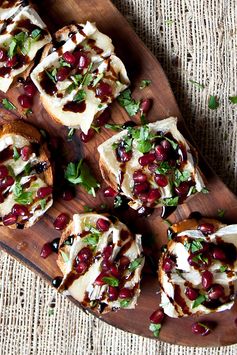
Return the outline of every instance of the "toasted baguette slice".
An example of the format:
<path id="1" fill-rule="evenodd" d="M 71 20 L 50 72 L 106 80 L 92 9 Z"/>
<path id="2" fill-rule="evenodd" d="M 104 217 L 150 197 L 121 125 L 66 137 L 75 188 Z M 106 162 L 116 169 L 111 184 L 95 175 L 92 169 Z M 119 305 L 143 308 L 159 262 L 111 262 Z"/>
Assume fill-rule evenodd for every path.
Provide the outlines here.
<path id="1" fill-rule="evenodd" d="M 171 229 L 175 234 L 172 240 L 168 242 L 167 249 L 162 255 L 160 259 L 158 272 L 161 289 L 161 305 L 168 316 L 176 318 L 189 316 L 194 314 L 199 315 L 223 311 L 229 309 L 233 306 L 235 296 L 237 289 L 237 225 L 224 225 L 218 221 L 213 219 L 202 218 L 198 221 L 194 219 L 186 220 L 172 226 Z M 209 284 L 205 283 L 209 276 Z"/>
<path id="2" fill-rule="evenodd" d="M 31 227 L 52 205 L 53 201 L 52 191 L 53 181 L 53 173 L 51 164 L 49 158 L 49 153 L 46 145 L 43 141 L 40 132 L 34 127 L 21 121 L 14 121 L 13 123 L 2 126 L 0 130 L 0 221 L 0 225 L 4 225 L 9 227 L 22 229 Z"/>
<path id="3" fill-rule="evenodd" d="M 114 53 L 114 47 L 110 38 L 99 31 L 94 24 L 88 22 L 84 25 L 72 25 L 65 27 L 56 33 L 56 41 L 65 43 L 51 53 L 52 47 L 49 46 L 45 49 L 42 61 L 36 67 L 30 76 L 40 92 L 43 105 L 52 118 L 58 122 L 68 127 L 81 128 L 86 135 L 95 117 L 96 119 L 108 106 L 130 83 L 124 66 L 122 62 Z M 68 73 L 58 81 L 59 74 L 62 69 Z M 74 59 L 70 62 L 64 55 L 67 51 Z"/>
<path id="4" fill-rule="evenodd" d="M 73 220 L 62 235 L 60 242 L 57 262 L 64 276 L 58 291 L 65 291 L 81 303 L 84 307 L 97 308 L 101 313 L 122 308 L 134 308 L 140 293 L 140 281 L 144 260 L 142 254 L 141 235 L 133 235 L 124 224 L 120 222 L 117 218 L 110 216 L 93 213 L 80 214 L 73 215 Z M 113 291 L 114 298 L 109 298 Z"/>
<path id="5" fill-rule="evenodd" d="M 99 164 L 102 175 L 106 183 L 114 189 L 130 199 L 129 206 L 136 210 L 144 206 L 147 207 L 176 206 L 184 201 L 186 197 L 190 196 L 197 192 L 202 191 L 204 186 L 204 182 L 197 164 L 197 154 L 193 147 L 189 144 L 177 129 L 177 118 L 172 117 L 140 127 L 131 127 L 120 132 L 100 145 L 98 149 L 100 156 Z M 134 175 L 139 171 L 142 180 L 134 180 Z M 140 160 L 145 158 L 149 155 L 151 158 L 145 163 L 140 164 Z M 159 156 L 156 152 L 160 147 L 163 156 Z M 179 194 L 180 186 L 184 190 L 183 194 Z M 166 146 L 166 150 L 163 149 L 162 144 Z M 156 179 L 161 177 L 161 182 Z"/>
<path id="6" fill-rule="evenodd" d="M 34 9 L 30 6 L 26 6 L 24 7 L 19 7 L 10 21 L 6 21 L 5 27 L 1 29 L 0 38 L 0 48 L 6 52 L 6 60 L 0 62 L 0 90 L 6 93 L 12 83 L 19 75 L 24 76 L 24 72 L 28 74 L 28 69 L 32 67 L 35 58 L 38 51 L 48 43 L 51 41 L 51 36 L 48 31 L 45 24 Z M 8 63 L 10 58 L 16 61 L 11 67 Z"/>

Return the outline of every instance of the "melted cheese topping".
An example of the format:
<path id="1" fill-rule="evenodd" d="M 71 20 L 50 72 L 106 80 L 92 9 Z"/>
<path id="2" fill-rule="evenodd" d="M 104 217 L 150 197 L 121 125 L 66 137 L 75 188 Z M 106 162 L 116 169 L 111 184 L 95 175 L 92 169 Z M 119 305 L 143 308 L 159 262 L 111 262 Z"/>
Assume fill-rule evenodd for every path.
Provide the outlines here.
<path id="1" fill-rule="evenodd" d="M 194 177 L 195 183 L 195 187 L 198 192 L 205 186 L 199 171 L 195 165 L 189 145 L 177 128 L 177 118 L 171 117 L 158 122 L 147 124 L 151 132 L 156 133 L 157 131 L 161 131 L 165 133 L 169 132 L 172 134 L 173 138 L 182 143 L 186 149 L 187 153 L 187 161 L 183 170 L 190 173 Z M 117 143 L 127 136 L 129 130 L 123 130 L 106 141 L 99 146 L 98 149 L 101 161 L 105 164 L 110 174 L 114 176 L 114 180 L 119 184 L 120 174 L 120 163 L 117 159 L 114 149 L 112 147 L 113 144 Z M 134 139 L 133 144 L 132 158 L 126 163 L 126 168 L 121 186 L 122 193 L 133 201 L 128 204 L 134 209 L 139 209 L 142 205 L 142 201 L 134 197 L 133 190 L 133 173 L 141 168 L 138 160 L 143 154 L 137 150 L 137 143 Z M 170 184 L 163 188 L 159 187 L 153 180 L 151 185 L 156 188 L 160 188 L 162 199 L 172 197 L 172 188 Z M 151 174 L 146 167 L 144 171 L 148 177 L 148 181 L 150 181 L 149 176 Z M 157 208 L 163 204 L 157 204 Z"/>
<path id="2" fill-rule="evenodd" d="M 77 32 L 73 38 L 67 40 L 65 44 L 59 50 L 48 55 L 32 72 L 31 77 L 41 94 L 42 100 L 49 113 L 64 125 L 75 128 L 81 128 L 86 135 L 96 115 L 101 114 L 112 100 L 110 98 L 105 102 L 101 102 L 101 99 L 95 95 L 95 91 L 83 86 L 86 96 L 86 109 L 82 112 L 64 111 L 63 108 L 66 103 L 72 101 L 77 92 L 82 86 L 77 87 L 69 93 L 65 91 L 74 81 L 70 78 L 64 81 L 55 83 L 59 94 L 63 94 L 61 98 L 56 95 L 49 95 L 42 86 L 40 77 L 41 73 L 48 69 L 53 67 L 58 68 L 60 65 L 59 60 L 63 53 L 68 51 L 72 52 L 75 48 L 86 40 L 91 39 L 95 41 L 95 46 L 101 49 L 102 52 L 99 54 L 86 47 L 87 53 L 90 53 L 90 58 L 92 65 L 91 72 L 94 78 L 101 76 L 105 82 L 111 86 L 113 94 L 113 98 L 116 98 L 130 83 L 124 66 L 121 60 L 115 56 L 113 46 L 110 38 L 99 31 L 94 24 L 88 22 L 84 25 L 80 25 L 84 31 Z"/>
<path id="3" fill-rule="evenodd" d="M 90 302 L 95 301 L 100 301 L 107 304 L 107 309 L 120 308 L 120 304 L 119 300 L 114 301 L 110 301 L 105 294 L 108 289 L 108 285 L 99 286 L 94 284 L 94 282 L 101 273 L 101 263 L 103 259 L 101 254 L 104 249 L 109 243 L 113 243 L 114 247 L 110 260 L 113 261 L 116 257 L 124 245 L 130 242 L 130 246 L 123 255 L 128 257 L 131 262 L 142 256 L 141 235 L 132 236 L 125 225 L 117 220 L 114 224 L 105 216 L 91 213 L 78 215 L 73 215 L 73 220 L 69 235 L 75 235 L 74 241 L 71 247 L 66 245 L 61 247 L 58 252 L 64 257 L 65 265 L 63 266 L 64 272 L 64 277 L 61 285 L 60 286 L 60 290 L 64 290 L 80 302 L 85 303 L 85 297 L 89 298 Z M 77 278 L 68 286 L 67 283 L 72 272 L 76 256 L 81 249 L 86 246 L 79 234 L 86 230 L 88 224 L 94 226 L 99 217 L 111 222 L 109 231 L 101 233 L 97 246 L 93 252 L 96 258 L 89 268 L 84 274 Z M 144 264 L 144 258 L 135 270 L 131 278 L 125 282 L 124 287 L 131 289 L 140 284 L 141 271 Z M 140 293 L 139 287 L 137 287 L 131 301 L 126 308 L 134 308 L 137 302 L 137 299 Z M 121 241 L 120 234 L 122 230 L 129 232 L 127 238 Z M 128 277 L 130 274 L 127 269 Z M 90 303 L 86 305 L 90 307 Z"/>
<path id="4" fill-rule="evenodd" d="M 168 249 L 169 255 L 175 256 L 176 267 L 169 273 L 165 273 L 161 268 L 160 273 L 160 280 L 162 289 L 161 296 L 161 305 L 167 315 L 174 318 L 196 314 L 207 314 L 213 312 L 220 312 L 231 308 L 234 303 L 234 296 L 237 291 L 237 259 L 233 264 L 229 265 L 230 264 L 212 258 L 212 262 L 208 269 L 213 275 L 213 284 L 219 284 L 224 288 L 226 296 L 228 300 L 214 309 L 211 309 L 202 304 L 198 305 L 197 307 L 193 308 L 194 301 L 189 300 L 185 293 L 188 281 L 195 289 L 199 289 L 203 295 L 203 290 L 201 272 L 189 264 L 187 260 L 190 254 L 190 253 L 185 246 L 185 241 L 188 237 L 194 240 L 203 239 L 205 242 L 217 244 L 220 237 L 221 238 L 221 242 L 233 244 L 237 249 L 237 225 L 229 225 L 218 230 L 214 233 L 208 236 L 208 241 L 206 238 L 199 230 L 189 230 L 179 233 L 176 238 L 176 241 L 171 241 L 168 245 Z M 184 300 L 185 308 L 180 305 L 175 296 L 175 293 L 178 286 L 179 289 L 180 297 Z M 227 267 L 225 271 L 221 272 L 220 267 L 224 265 Z M 162 256 L 165 258 L 166 253 Z"/>

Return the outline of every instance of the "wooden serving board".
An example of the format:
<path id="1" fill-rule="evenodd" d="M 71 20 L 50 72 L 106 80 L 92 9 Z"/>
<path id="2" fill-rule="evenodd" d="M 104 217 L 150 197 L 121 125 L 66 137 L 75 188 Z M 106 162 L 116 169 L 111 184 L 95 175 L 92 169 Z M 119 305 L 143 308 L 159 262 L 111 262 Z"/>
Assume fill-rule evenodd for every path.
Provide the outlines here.
<path id="1" fill-rule="evenodd" d="M 183 134 L 190 140 L 190 135 L 185 126 L 178 107 L 166 77 L 159 63 L 137 36 L 124 18 L 109 0 L 42 0 L 37 2 L 40 14 L 48 25 L 52 32 L 74 20 L 82 24 L 87 20 L 96 22 L 99 29 L 111 37 L 116 48 L 117 53 L 125 63 L 134 91 L 134 97 L 138 99 L 148 97 L 153 99 L 153 106 L 148 116 L 148 121 L 154 121 L 173 115 L 179 117 L 179 126 Z M 60 233 L 54 229 L 52 224 L 56 216 L 62 212 L 67 212 L 71 216 L 75 213 L 83 211 L 83 205 L 94 207 L 105 203 L 109 205 L 110 211 L 119 217 L 135 232 L 143 233 L 143 241 L 145 246 L 151 244 L 156 265 L 158 261 L 158 249 L 167 242 L 166 232 L 167 226 L 159 216 L 158 211 L 154 212 L 150 218 L 138 217 L 133 210 L 119 211 L 113 210 L 111 199 L 103 199 L 102 188 L 95 199 L 78 187 L 76 197 L 70 202 L 63 201 L 60 196 L 60 188 L 58 188 L 53 206 L 44 218 L 29 230 L 23 230 L 12 231 L 3 227 L 0 236 L 0 247 L 40 275 L 49 282 L 60 273 L 56 263 L 56 255 L 52 255 L 45 260 L 40 257 L 40 252 L 44 243 L 59 237 Z M 199 318 L 201 320 L 210 320 L 218 323 L 216 328 L 207 338 L 191 334 L 191 324 L 198 318 L 173 319 L 169 318 L 165 322 L 160 334 L 160 339 L 170 343 L 193 346 L 217 346 L 237 343 L 237 333 L 234 321 L 237 316 L 237 304 L 232 310 Z M 29 116 L 28 121 L 45 130 L 52 136 L 60 138 L 60 148 L 57 152 L 57 159 L 64 164 L 71 160 L 86 157 L 101 184 L 105 188 L 99 171 L 97 146 L 112 135 L 112 132 L 103 128 L 100 134 L 97 134 L 93 140 L 86 144 L 80 144 L 79 133 L 75 135 L 72 142 L 67 142 L 67 129 L 53 122 L 40 104 L 39 97 L 34 98 L 33 114 Z M 211 170 L 201 158 L 201 168 L 207 179 L 207 183 L 210 193 L 206 195 L 200 193 L 179 208 L 168 218 L 172 223 L 188 217 L 191 212 L 198 211 L 205 216 L 216 217 L 218 208 L 226 210 L 225 220 L 230 223 L 236 223 L 237 217 L 237 199 Z M 159 306 L 159 287 L 156 275 L 147 264 L 144 270 L 141 286 L 141 295 L 136 309 L 128 311 L 123 310 L 105 315 L 101 319 L 118 328 L 143 336 L 152 337 L 149 327 L 149 315 Z M 121 123 L 129 119 L 126 112 L 115 102 L 112 106 L 112 122 Z M 1 109 L 0 116 L 1 123 L 17 118 L 17 114 L 13 114 Z M 22 89 L 11 89 L 7 96 L 13 103 L 17 104 L 17 97 Z M 139 84 L 142 79 L 150 79 L 153 83 L 143 91 L 139 90 Z M 139 122 L 138 116 L 134 121 Z"/>

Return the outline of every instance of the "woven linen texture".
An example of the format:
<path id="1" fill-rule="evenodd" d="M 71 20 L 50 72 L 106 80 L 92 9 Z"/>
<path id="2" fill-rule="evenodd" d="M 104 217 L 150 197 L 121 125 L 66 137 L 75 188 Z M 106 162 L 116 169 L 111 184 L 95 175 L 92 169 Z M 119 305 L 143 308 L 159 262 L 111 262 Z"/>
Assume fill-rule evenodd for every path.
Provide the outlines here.
<path id="1" fill-rule="evenodd" d="M 237 188 L 236 169 L 237 169 L 236 158 L 237 106 L 230 103 L 228 97 L 237 95 L 237 0 L 116 0 L 114 3 L 134 27 L 136 31 L 160 61 L 168 77 L 187 124 L 206 159 L 231 189 L 236 192 Z M 83 312 L 48 286 L 38 277 L 4 253 L 0 251 L 0 355 L 47 355 L 102 355 L 106 354 L 121 355 L 150 355 L 154 354 L 167 355 L 173 354 L 184 355 L 233 355 L 237 353 L 237 345 L 215 349 L 196 349 L 171 345 L 129 334 L 114 328 Z M 208 105 L 209 95 L 217 95 L 220 104 L 218 110 L 209 110 Z M 204 85 L 203 90 L 192 84 L 190 79 Z"/>

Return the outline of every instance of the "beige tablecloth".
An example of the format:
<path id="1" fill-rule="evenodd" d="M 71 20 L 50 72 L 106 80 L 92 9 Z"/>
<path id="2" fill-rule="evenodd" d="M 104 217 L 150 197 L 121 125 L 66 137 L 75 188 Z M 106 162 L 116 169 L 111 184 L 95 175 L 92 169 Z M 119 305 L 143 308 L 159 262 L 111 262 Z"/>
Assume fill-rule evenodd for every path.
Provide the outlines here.
<path id="1" fill-rule="evenodd" d="M 173 89 L 186 121 L 203 153 L 216 171 L 236 193 L 236 161 L 237 155 L 236 142 L 237 122 L 236 118 L 237 106 L 230 103 L 227 97 L 237 95 L 237 0 L 115 0 L 115 4 L 134 26 L 138 34 L 155 54 L 169 77 Z M 2 252 L 0 252 L 0 355 L 52 354 L 57 355 L 100 355 L 104 354 L 123 355 L 138 354 L 142 355 L 163 354 L 222 354 L 237 354 L 237 346 L 226 347 L 219 349 L 197 349 L 174 346 L 129 334 L 109 326 L 95 318 L 84 313 L 49 287 L 38 277 Z M 211 111 L 208 107 L 208 95 L 216 95 L 219 99 L 219 109 Z M 206 86 L 203 90 L 192 84 L 190 79 Z"/>

